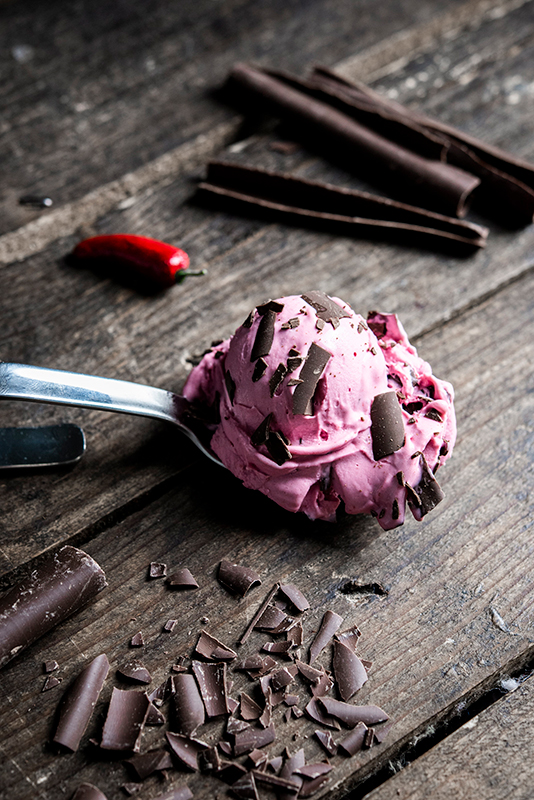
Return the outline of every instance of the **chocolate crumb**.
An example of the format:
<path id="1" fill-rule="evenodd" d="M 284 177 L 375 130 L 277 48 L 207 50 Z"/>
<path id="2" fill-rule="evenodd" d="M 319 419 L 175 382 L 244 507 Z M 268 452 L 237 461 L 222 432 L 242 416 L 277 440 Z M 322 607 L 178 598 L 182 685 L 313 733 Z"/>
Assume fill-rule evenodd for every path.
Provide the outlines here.
<path id="1" fill-rule="evenodd" d="M 130 646 L 135 647 L 140 647 L 144 645 L 144 641 L 142 633 L 140 631 L 137 633 L 131 638 L 130 642 Z"/>
<path id="2" fill-rule="evenodd" d="M 45 692 L 50 690 L 50 689 L 54 688 L 60 684 L 62 679 L 54 676 L 50 676 L 46 678 L 41 690 L 41 692 Z"/>
<path id="3" fill-rule="evenodd" d="M 255 364 L 252 377 L 252 381 L 256 382 L 262 378 L 268 366 L 266 361 L 262 358 L 258 358 Z"/>
<path id="4" fill-rule="evenodd" d="M 166 573 L 167 566 L 163 563 L 151 562 L 149 566 L 149 578 L 153 579 L 165 577 Z"/>
<path id="5" fill-rule="evenodd" d="M 137 660 L 130 660 L 116 669 L 119 676 L 135 683 L 144 684 L 148 684 L 151 682 L 152 678 L 147 669 Z"/>
<path id="6" fill-rule="evenodd" d="M 295 318 L 291 318 L 286 322 L 284 322 L 281 326 L 281 330 L 295 329 L 299 326 L 300 322 L 299 318 L 293 317 Z"/>
<path id="7" fill-rule="evenodd" d="M 316 321 L 315 326 L 316 328 L 319 332 L 323 330 L 325 326 L 325 323 L 323 319 L 318 318 Z"/>
<path id="8" fill-rule="evenodd" d="M 54 671 L 59 668 L 59 666 L 58 662 L 54 660 L 49 660 L 51 661 L 45 661 L 43 664 L 43 672 L 46 673 L 50 673 Z"/>
<path id="9" fill-rule="evenodd" d="M 163 627 L 163 631 L 168 632 L 172 632 L 176 626 L 178 620 L 174 619 L 169 619 L 165 624 Z"/>

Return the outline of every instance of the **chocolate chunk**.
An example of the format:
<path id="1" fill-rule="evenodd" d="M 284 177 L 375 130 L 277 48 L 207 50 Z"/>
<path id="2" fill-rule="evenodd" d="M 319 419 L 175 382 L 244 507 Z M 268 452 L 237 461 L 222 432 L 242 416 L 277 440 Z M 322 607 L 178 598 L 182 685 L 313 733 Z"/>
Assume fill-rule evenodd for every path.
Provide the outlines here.
<path id="1" fill-rule="evenodd" d="M 261 748 L 271 743 L 275 740 L 275 731 L 274 724 L 271 723 L 267 728 L 263 729 L 250 728 L 236 735 L 234 746 L 234 753 L 236 757 L 249 752 L 255 749 Z"/>
<path id="2" fill-rule="evenodd" d="M 205 658 L 211 660 L 226 661 L 230 661 L 236 658 L 237 654 L 230 648 L 205 631 L 201 631 L 195 648 L 195 652 Z"/>
<path id="3" fill-rule="evenodd" d="M 242 800 L 260 800 L 257 790 L 254 776 L 252 772 L 248 772 L 243 775 L 234 783 L 233 783 L 231 788 L 233 794 Z"/>
<path id="4" fill-rule="evenodd" d="M 252 587 L 260 585 L 261 581 L 260 577 L 256 571 L 248 567 L 242 566 L 223 559 L 220 563 L 217 576 L 219 581 L 226 589 L 232 593 L 243 597 Z"/>
<path id="5" fill-rule="evenodd" d="M 312 664 L 339 628 L 343 621 L 341 616 L 334 612 L 327 610 L 324 615 L 318 632 L 309 650 L 309 664 Z"/>
<path id="6" fill-rule="evenodd" d="M 171 588 L 188 589 L 198 589 L 199 585 L 187 568 L 181 568 L 167 577 L 166 582 Z"/>
<path id="7" fill-rule="evenodd" d="M 359 721 L 363 722 L 367 725 L 372 725 L 389 719 L 387 713 L 377 706 L 373 705 L 359 706 L 354 706 L 347 703 L 330 698 L 324 697 L 319 700 L 319 702 L 326 713 L 338 719 L 348 727 L 355 727 Z"/>
<path id="8" fill-rule="evenodd" d="M 405 434 L 402 413 L 395 391 L 389 391 L 375 396 L 371 408 L 371 432 L 373 447 L 373 456 L 376 462 L 390 455 L 403 447 L 405 440 Z"/>
<path id="9" fill-rule="evenodd" d="M 292 460 L 292 455 L 289 449 L 284 436 L 280 431 L 270 431 L 266 444 L 267 448 L 272 459 L 280 466 L 288 460 Z"/>
<path id="10" fill-rule="evenodd" d="M 257 749 L 250 752 L 247 757 L 252 764 L 253 768 L 258 769 L 261 765 L 266 764 L 268 758 L 268 754 L 261 750 Z"/>
<path id="11" fill-rule="evenodd" d="M 276 318 L 276 312 L 272 310 L 268 309 L 261 317 L 256 333 L 255 339 L 252 350 L 250 360 L 252 362 L 261 357 L 268 356 L 274 339 L 274 329 Z"/>
<path id="12" fill-rule="evenodd" d="M 229 736 L 234 735 L 243 731 L 250 727 L 249 723 L 244 720 L 237 719 L 232 717 L 230 717 L 227 722 L 226 729 L 226 735 Z"/>
<path id="13" fill-rule="evenodd" d="M 306 714 L 314 721 L 339 731 L 340 726 L 336 718 L 328 713 L 325 709 L 322 704 L 323 701 L 318 698 L 313 697 L 308 703 L 305 709 Z"/>
<path id="14" fill-rule="evenodd" d="M 280 584 L 276 583 L 272 588 L 256 613 L 253 617 L 239 641 L 240 645 L 244 644 L 247 640 L 254 629 L 257 622 L 263 614 L 265 610 L 278 590 Z"/>
<path id="15" fill-rule="evenodd" d="M 134 635 L 131 639 L 130 642 L 130 646 L 133 647 L 140 647 L 144 645 L 144 639 L 142 633 L 140 631 Z"/>
<path id="16" fill-rule="evenodd" d="M 140 781 L 144 780 L 156 771 L 172 768 L 172 762 L 169 753 L 164 750 L 160 749 L 150 751 L 144 754 L 140 754 L 136 755 L 131 758 L 126 760 L 125 763 L 129 764 Z"/>
<path id="17" fill-rule="evenodd" d="M 291 707 L 296 706 L 299 700 L 299 696 L 298 695 L 290 694 L 285 694 L 284 697 L 284 703 L 289 707 Z"/>
<path id="18" fill-rule="evenodd" d="M 319 776 L 312 780 L 304 780 L 303 784 L 299 792 L 299 798 L 305 798 L 310 797 L 318 791 L 322 786 L 329 779 L 327 773 Z"/>
<path id="19" fill-rule="evenodd" d="M 311 343 L 305 362 L 300 371 L 299 378 L 303 381 L 295 389 L 293 396 L 293 414 L 312 416 L 314 412 L 313 405 L 313 401 L 317 385 L 328 362 L 332 355 L 327 351 L 320 347 L 316 343 Z"/>
<path id="20" fill-rule="evenodd" d="M 96 787 L 94 785 L 87 783 L 83 783 L 78 786 L 74 794 L 72 795 L 71 800 L 107 800 L 106 796 Z"/>
<path id="21" fill-rule="evenodd" d="M 294 356 L 292 357 L 288 357 L 287 362 L 287 370 L 289 373 L 294 371 L 300 367 L 304 359 L 300 356 Z"/>
<path id="22" fill-rule="evenodd" d="M 424 416 L 438 422 L 443 422 L 442 416 L 441 415 L 437 409 L 431 408 L 426 411 Z"/>
<path id="23" fill-rule="evenodd" d="M 274 397 L 275 393 L 278 388 L 282 383 L 288 371 L 286 365 L 282 363 L 280 363 L 269 380 L 270 397 Z"/>
<path id="24" fill-rule="evenodd" d="M 297 647 L 301 645 L 303 640 L 303 631 L 302 624 L 299 620 L 287 631 L 286 636 L 287 640 L 290 641 L 293 647 Z"/>
<path id="25" fill-rule="evenodd" d="M 210 718 L 229 713 L 226 695 L 226 662 L 212 663 L 206 663 L 193 660 L 192 665 L 193 672 L 198 683 L 207 716 Z"/>
<path id="26" fill-rule="evenodd" d="M 374 728 L 370 727 L 366 732 L 364 741 L 363 746 L 366 749 L 370 748 L 374 743 L 374 735 L 375 733 Z"/>
<path id="27" fill-rule="evenodd" d="M 356 726 L 344 739 L 339 742 L 338 746 L 340 750 L 350 757 L 361 750 L 364 746 L 365 741 L 368 729 L 363 721 L 359 721 Z"/>
<path id="28" fill-rule="evenodd" d="M 278 313 L 282 311 L 285 305 L 277 301 L 269 300 L 264 303 L 257 306 L 256 308 L 257 312 L 261 315 L 265 315 L 268 311 L 272 311 Z"/>
<path id="29" fill-rule="evenodd" d="M 152 679 L 150 674 L 146 668 L 137 660 L 131 660 L 117 668 L 117 673 L 122 677 L 135 683 L 144 684 L 149 684 Z"/>
<path id="30" fill-rule="evenodd" d="M 222 768 L 222 761 L 219 755 L 217 748 L 213 746 L 211 746 L 206 749 L 199 752 L 197 759 L 200 771 L 204 773 L 216 773 Z"/>
<path id="31" fill-rule="evenodd" d="M 258 721 L 263 728 L 268 728 L 272 721 L 272 691 L 269 685 L 265 693 L 265 706 L 263 711 Z"/>
<path id="32" fill-rule="evenodd" d="M 422 475 L 418 485 L 413 488 L 418 498 L 422 516 L 425 515 L 440 503 L 444 496 L 443 492 L 437 481 L 428 466 L 425 458 L 421 455 L 422 469 Z"/>
<path id="33" fill-rule="evenodd" d="M 260 707 L 250 696 L 243 692 L 240 694 L 240 714 L 243 719 L 247 721 L 258 719 L 261 715 L 262 711 Z"/>
<path id="34" fill-rule="evenodd" d="M 377 338 L 377 339 L 381 339 L 386 333 L 387 327 L 385 322 L 372 321 L 368 321 L 368 325 Z M 375 316 L 377 312 L 369 312 L 368 317 Z"/>
<path id="35" fill-rule="evenodd" d="M 319 291 L 313 291 L 301 296 L 303 300 L 314 308 L 317 314 L 317 317 L 325 322 L 330 322 L 335 329 L 338 326 L 340 318 L 351 317 L 351 314 L 344 309 L 330 297 L 324 293 Z"/>
<path id="36" fill-rule="evenodd" d="M 258 358 L 255 364 L 252 377 L 252 381 L 255 382 L 259 381 L 264 374 L 268 366 L 266 361 L 262 358 Z"/>
<path id="37" fill-rule="evenodd" d="M 325 325 L 325 323 L 323 319 L 317 318 L 315 325 L 316 329 L 320 332 L 324 329 Z"/>
<path id="38" fill-rule="evenodd" d="M 172 751 L 185 766 L 194 771 L 198 771 L 198 754 L 203 750 L 207 749 L 208 745 L 201 741 L 183 735 L 170 732 L 166 732 L 166 737 Z"/>
<path id="39" fill-rule="evenodd" d="M 197 727 L 204 722 L 205 716 L 204 704 L 196 681 L 192 674 L 185 673 L 174 676 L 174 681 L 175 693 L 173 699 L 173 705 L 174 715 L 172 729 L 182 734 L 189 735 L 193 734 Z"/>
<path id="40" fill-rule="evenodd" d="M 291 318 L 286 322 L 281 325 L 281 330 L 294 329 L 298 327 L 300 323 L 300 321 L 298 318 L 294 317 L 295 318 Z"/>
<path id="41" fill-rule="evenodd" d="M 165 717 L 159 709 L 151 702 L 149 708 L 147 716 L 145 721 L 145 725 L 150 726 L 157 726 L 165 724 L 166 720 Z"/>
<path id="42" fill-rule="evenodd" d="M 154 579 L 161 578 L 166 576 L 166 571 L 167 567 L 166 564 L 162 563 L 155 562 L 151 562 L 149 566 L 149 578 Z"/>
<path id="43" fill-rule="evenodd" d="M 46 673 L 50 673 L 54 671 L 59 668 L 59 665 L 57 661 L 53 660 L 48 660 L 50 661 L 45 661 L 43 664 L 43 671 Z"/>
<path id="44" fill-rule="evenodd" d="M 149 709 L 149 700 L 146 692 L 124 691 L 114 687 L 102 733 L 101 748 L 110 750 L 139 752 L 141 735 Z"/>
<path id="45" fill-rule="evenodd" d="M 300 353 L 296 348 L 292 347 L 289 351 L 288 356 L 291 357 L 295 357 L 300 356 Z"/>
<path id="46" fill-rule="evenodd" d="M 334 740 L 331 732 L 327 731 L 315 730 L 314 734 L 322 746 L 330 756 L 335 756 L 337 752 L 338 746 Z"/>
<path id="47" fill-rule="evenodd" d="M 280 584 L 280 591 L 300 613 L 310 608 L 309 603 L 300 590 L 293 584 Z"/>
<path id="48" fill-rule="evenodd" d="M 268 441 L 270 433 L 270 426 L 273 415 L 272 412 L 267 415 L 254 432 L 251 437 L 251 443 L 256 449 Z"/>
<path id="49" fill-rule="evenodd" d="M 347 702 L 364 684 L 367 680 L 367 673 L 362 663 L 352 650 L 344 644 L 338 641 L 334 640 L 334 644 L 333 667 L 335 678 L 339 692 L 343 701 Z"/>
<path id="50" fill-rule="evenodd" d="M 277 631 L 280 625 L 284 624 L 288 618 L 284 612 L 275 606 L 269 605 L 265 610 L 254 626 L 256 630 L 274 632 L 272 631 Z"/>
<path id="51" fill-rule="evenodd" d="M 62 698 L 59 708 L 59 717 L 53 741 L 73 752 L 77 750 L 91 717 L 109 669 L 109 662 L 106 655 L 102 654 L 98 656 L 85 667 L 69 687 Z"/>
<path id="52" fill-rule="evenodd" d="M 169 619 L 165 624 L 163 627 L 163 631 L 166 632 L 172 632 L 176 626 L 178 620 L 174 619 Z"/>
<path id="53" fill-rule="evenodd" d="M 46 678 L 46 679 L 40 692 L 45 692 L 50 690 L 54 688 L 59 685 L 63 680 L 54 676 L 50 676 Z"/>
<path id="54" fill-rule="evenodd" d="M 86 604 L 107 585 L 104 573 L 97 563 L 87 554 L 81 550 L 67 545 L 38 564 L 25 579 L 8 591 L 0 601 L 0 668 L 22 650 Z"/>
<path id="55" fill-rule="evenodd" d="M 283 762 L 283 756 L 278 756 L 269 760 L 267 764 L 267 768 L 272 770 L 276 774 L 278 774 L 282 766 Z"/>
<path id="56" fill-rule="evenodd" d="M 293 682 L 297 669 L 298 668 L 291 669 L 291 667 L 283 667 L 273 672 L 271 676 L 271 685 L 274 692 L 277 692 L 287 687 Z"/>
<path id="57" fill-rule="evenodd" d="M 323 668 L 317 669 L 297 659 L 295 663 L 296 663 L 299 672 L 304 679 L 310 683 L 317 683 L 321 678 L 325 672 Z"/>

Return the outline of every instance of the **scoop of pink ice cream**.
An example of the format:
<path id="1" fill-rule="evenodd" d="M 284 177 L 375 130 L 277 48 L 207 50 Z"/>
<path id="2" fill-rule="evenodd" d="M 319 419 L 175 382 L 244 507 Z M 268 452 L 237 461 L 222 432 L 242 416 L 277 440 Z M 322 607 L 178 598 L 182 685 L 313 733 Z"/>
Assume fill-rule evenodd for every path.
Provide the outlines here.
<path id="1" fill-rule="evenodd" d="M 302 511 L 313 519 L 333 520 L 342 500 L 349 514 L 372 513 L 386 530 L 404 523 L 406 501 L 416 519 L 420 519 L 443 498 L 434 473 L 451 455 L 456 436 L 452 385 L 433 376 L 429 364 L 420 359 L 395 314 L 370 313 L 366 321 L 342 301 L 317 291 L 298 296 L 291 296 L 259 305 L 231 338 L 212 348 L 191 372 L 183 393 L 194 404 L 218 412 L 220 418 L 210 445 L 221 460 L 248 488 L 258 489 L 288 511 Z"/>

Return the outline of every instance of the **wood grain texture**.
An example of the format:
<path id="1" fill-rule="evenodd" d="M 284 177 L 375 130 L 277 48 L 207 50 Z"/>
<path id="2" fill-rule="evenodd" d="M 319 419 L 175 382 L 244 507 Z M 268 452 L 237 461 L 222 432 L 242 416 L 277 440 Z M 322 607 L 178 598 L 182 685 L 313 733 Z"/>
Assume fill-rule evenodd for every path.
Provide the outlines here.
<path id="1" fill-rule="evenodd" d="M 531 722 L 534 711 L 534 679 L 530 678 L 518 688 L 472 720 L 411 765 L 391 779 L 384 786 L 368 795 L 368 800 L 420 800 L 430 797 L 440 800 L 445 800 L 452 797 L 463 798 L 483 797 L 487 800 L 504 800 L 512 797 L 516 800 L 528 800 L 532 795 L 532 778 L 530 764 L 530 755 L 534 747 L 534 741 Z"/>
<path id="2" fill-rule="evenodd" d="M 64 265 L 62 259 L 76 241 L 75 236 L 61 239 L 24 263 L 14 263 L 2 269 L 0 355 L 6 359 L 129 379 L 179 391 L 191 366 L 190 359 L 216 339 L 230 335 L 265 293 L 276 297 L 314 287 L 340 296 L 364 313 L 374 307 L 397 311 L 414 341 L 425 330 L 433 329 L 526 272 L 534 262 L 534 227 L 515 233 L 492 228 L 487 250 L 465 260 L 384 243 L 344 238 L 207 210 L 191 202 L 197 160 L 185 173 L 166 185 L 149 186 L 131 197 L 135 202 L 104 215 L 94 228 L 94 232 L 130 231 L 177 242 L 189 252 L 194 266 L 209 268 L 209 277 L 179 285 L 163 296 L 144 297 L 101 276 Z M 45 424 L 51 420 L 79 421 L 88 433 L 88 455 L 73 471 L 36 474 L 29 483 L 25 476 L 1 476 L 0 489 L 2 508 L 0 569 L 3 574 L 69 537 L 87 538 L 112 515 L 128 513 L 129 504 L 146 503 L 162 482 L 181 472 L 196 456 L 190 444 L 160 423 L 93 412 L 5 402 L 0 407 L 1 424 Z M 534 99 L 526 94 L 523 103 L 509 105 L 509 114 L 500 116 L 498 128 L 493 128 L 494 114 L 501 107 L 493 97 L 484 99 L 477 81 L 465 86 L 452 79 L 442 86 L 430 85 L 421 103 L 435 106 L 444 92 L 441 108 L 454 123 L 465 119 L 464 107 L 475 108 L 478 124 L 514 145 L 516 135 L 522 136 Z M 526 5 L 512 12 L 506 26 L 502 19 L 491 20 L 454 42 L 450 70 L 482 39 L 495 46 L 504 37 L 509 45 L 510 72 L 521 71 L 525 83 L 534 80 L 534 63 L 528 54 L 534 26 Z M 228 150 L 226 156 L 358 188 L 358 178 L 301 150 L 291 158 L 268 149 L 275 134 L 256 137 Z M 506 67 L 490 58 L 478 64 L 481 85 L 490 86 Z M 398 83 L 400 100 L 414 100 L 407 73 L 416 81 L 420 66 L 417 60 L 402 68 L 403 79 Z"/>
<path id="3" fill-rule="evenodd" d="M 328 607 L 363 630 L 359 652 L 374 663 L 368 682 L 357 696 L 358 703 L 373 702 L 386 709 L 396 723 L 385 743 L 351 760 L 339 758 L 326 795 L 338 797 L 396 755 L 405 744 L 455 713 L 460 704 L 468 704 L 509 670 L 533 654 L 534 552 L 530 538 L 532 511 L 532 350 L 534 345 L 533 278 L 528 275 L 477 308 L 421 339 L 420 348 L 457 387 L 460 436 L 454 457 L 441 476 L 446 498 L 421 525 L 411 520 L 402 527 L 384 534 L 371 518 L 350 518 L 335 527 L 286 513 L 259 494 L 243 489 L 231 475 L 210 464 L 198 462 L 177 477 L 167 495 L 93 538 L 85 548 L 104 567 L 110 586 L 94 603 L 10 663 L 2 675 L 1 724 L 5 782 L 12 798 L 23 800 L 34 791 L 29 782 L 45 775 L 47 797 L 67 797 L 74 787 L 72 775 L 95 782 L 113 798 L 128 774 L 120 763 L 95 763 L 89 743 L 75 756 L 59 759 L 46 747 L 60 691 L 41 694 L 41 661 L 54 658 L 59 662 L 64 683 L 73 678 L 88 659 L 106 651 L 113 669 L 129 655 L 128 638 L 141 628 L 147 643 L 141 658 L 154 676 L 154 686 L 164 678 L 177 655 L 190 654 L 204 615 L 210 620 L 206 628 L 232 648 L 270 586 L 277 580 L 296 583 L 312 605 L 305 627 L 308 642 Z M 257 569 L 264 585 L 241 601 L 229 597 L 216 581 L 216 568 L 222 557 Z M 161 581 L 146 581 L 149 561 L 167 562 L 169 569 L 187 566 L 201 585 L 199 593 L 179 594 L 168 591 Z M 286 725 L 277 716 L 278 738 L 271 751 L 276 756 L 285 746 L 304 745 L 309 759 L 319 755 L 312 724 L 298 719 Z M 349 580 L 360 584 L 381 583 L 387 596 L 343 593 L 342 588 Z M 213 796 L 216 784 L 193 776 L 189 781 L 198 798 Z M 161 741 L 161 732 L 150 728 L 144 736 L 143 752 Z M 255 633 L 240 653 L 254 653 L 267 637 Z M 181 621 L 172 636 L 160 631 L 169 617 Z M 155 797 L 159 789 L 156 781 L 147 784 L 146 797 Z M 491 609 L 496 609 L 508 630 L 497 626 Z M 97 718 L 85 738 L 98 733 Z M 103 703 L 115 681 L 109 677 Z M 329 667 L 327 650 L 319 660 Z"/>

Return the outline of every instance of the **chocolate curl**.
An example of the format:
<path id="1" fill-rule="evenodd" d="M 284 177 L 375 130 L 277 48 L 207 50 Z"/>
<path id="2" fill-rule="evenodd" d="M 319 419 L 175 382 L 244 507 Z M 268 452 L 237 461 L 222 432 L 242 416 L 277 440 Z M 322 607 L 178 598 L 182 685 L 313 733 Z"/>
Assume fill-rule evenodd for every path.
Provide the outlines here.
<path id="1" fill-rule="evenodd" d="M 372 235 L 377 233 L 390 239 L 411 242 L 415 239 L 425 244 L 464 250 L 485 246 L 489 229 L 481 226 L 366 192 L 347 189 L 278 172 L 222 162 L 209 162 L 207 180 L 199 184 L 199 189 L 214 197 L 224 198 L 226 207 L 229 201 L 240 207 L 253 206 L 264 212 L 287 218 L 301 225 L 317 226 L 349 235 Z M 257 381 L 261 376 L 258 371 L 252 378 Z"/>
<path id="2" fill-rule="evenodd" d="M 238 64 L 232 69 L 231 77 L 233 84 L 245 89 L 262 100 L 277 116 L 304 127 L 307 133 L 314 134 L 334 147 L 348 146 L 355 156 L 363 156 L 367 162 L 371 162 L 376 176 L 399 183 L 405 191 L 408 186 L 410 191 L 424 199 L 423 203 L 445 214 L 463 216 L 466 211 L 466 202 L 469 196 L 480 183 L 480 179 L 454 166 L 447 164 L 436 158 L 430 160 L 388 139 L 356 121 L 350 116 L 311 95 L 312 90 L 306 83 L 280 73 L 263 70 L 244 64 Z"/>
<path id="3" fill-rule="evenodd" d="M 59 708 L 59 720 L 53 740 L 54 743 L 59 744 L 73 752 L 78 749 L 80 742 L 90 720 L 110 666 L 106 654 L 101 654 L 94 659 L 78 676 L 67 690 L 62 699 Z"/>
<path id="4" fill-rule="evenodd" d="M 319 96 L 329 103 L 335 103 L 339 109 L 375 129 L 383 131 L 389 138 L 415 148 L 419 152 L 441 149 L 442 157 L 447 163 L 457 166 L 474 174 L 481 180 L 481 189 L 474 197 L 478 205 L 483 206 L 489 215 L 513 227 L 520 227 L 531 223 L 534 212 L 534 166 L 527 162 L 451 126 L 428 117 L 380 95 L 360 82 L 351 82 L 322 67 L 316 67 L 313 72 L 308 83 L 309 87 L 319 91 Z"/>
<path id="5" fill-rule="evenodd" d="M 87 553 L 71 546 L 64 546 L 33 569 L 29 576 L 9 591 L 0 602 L 0 668 L 18 653 L 82 607 L 107 585 L 104 573 L 100 567 Z"/>

